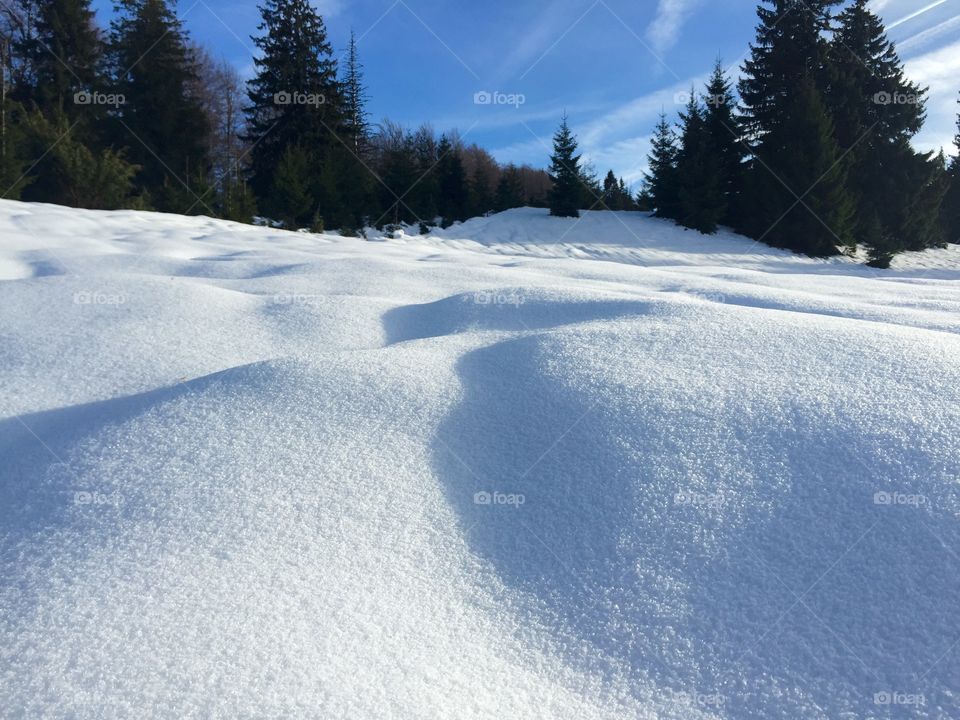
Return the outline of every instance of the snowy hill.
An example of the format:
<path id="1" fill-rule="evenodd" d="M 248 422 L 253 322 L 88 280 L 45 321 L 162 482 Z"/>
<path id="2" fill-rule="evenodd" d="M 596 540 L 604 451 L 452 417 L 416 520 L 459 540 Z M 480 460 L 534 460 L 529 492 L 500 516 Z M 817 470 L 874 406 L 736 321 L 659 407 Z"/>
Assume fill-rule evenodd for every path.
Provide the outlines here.
<path id="1" fill-rule="evenodd" d="M 531 208 L 470 221 L 431 236 L 376 240 L 296 234 L 211 220 L 131 212 L 102 213 L 0 201 L 0 469 L 0 706 L 7 717 L 640 718 L 960 718 L 960 248 L 900 258 L 891 271 L 878 272 L 844 259 L 817 261 L 778 252 L 731 234 L 706 238 L 638 214 L 587 213 L 580 221 L 555 219 Z"/>

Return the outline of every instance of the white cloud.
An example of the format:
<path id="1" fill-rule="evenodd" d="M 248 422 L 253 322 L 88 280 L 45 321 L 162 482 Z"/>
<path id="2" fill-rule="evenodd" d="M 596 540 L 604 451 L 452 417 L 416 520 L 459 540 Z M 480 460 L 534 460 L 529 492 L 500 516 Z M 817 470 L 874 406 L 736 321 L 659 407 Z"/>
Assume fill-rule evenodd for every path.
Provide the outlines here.
<path id="1" fill-rule="evenodd" d="M 932 27 L 918 32 L 896 43 L 897 49 L 901 56 L 904 57 L 920 49 L 927 47 L 945 35 L 950 34 L 958 28 L 960 28 L 960 15 L 946 19 L 946 20 Z"/>
<path id="2" fill-rule="evenodd" d="M 915 144 L 922 150 L 938 150 L 942 147 L 949 152 L 956 152 L 952 147 L 952 139 L 955 132 L 958 107 L 957 101 L 960 82 L 960 41 L 953 44 L 911 59 L 905 63 L 907 77 L 930 88 L 926 106 L 928 118 L 923 131 L 916 139 Z"/>
<path id="3" fill-rule="evenodd" d="M 679 39 L 681 29 L 701 0 L 659 0 L 656 16 L 646 31 L 646 35 L 651 44 L 653 49 L 658 55 L 664 53 L 675 45 Z"/>
<path id="4" fill-rule="evenodd" d="M 935 8 L 941 6 L 950 0 L 936 0 L 929 4 L 899 19 L 888 24 L 886 29 L 891 30 L 916 18 Z"/>

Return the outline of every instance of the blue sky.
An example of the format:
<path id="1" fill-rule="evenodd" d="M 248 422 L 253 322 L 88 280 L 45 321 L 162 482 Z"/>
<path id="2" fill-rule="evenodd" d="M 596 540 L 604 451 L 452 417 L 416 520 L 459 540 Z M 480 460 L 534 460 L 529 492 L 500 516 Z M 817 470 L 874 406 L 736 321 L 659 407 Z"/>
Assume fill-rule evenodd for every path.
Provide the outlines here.
<path id="1" fill-rule="evenodd" d="M 457 128 L 463 137 L 492 151 L 498 160 L 545 166 L 551 133 L 566 110 L 588 159 L 603 173 L 610 167 L 635 184 L 644 170 L 650 131 L 661 108 L 677 110 L 677 97 L 695 81 L 699 87 L 718 55 L 736 71 L 745 56 L 756 25 L 755 0 L 553 0 L 491 0 L 455 3 L 438 0 L 316 0 L 336 50 L 344 50 L 351 28 L 358 34 L 373 120 L 388 118 L 412 126 L 428 121 L 439 131 Z M 875 0 L 873 8 L 885 18 L 913 79 L 931 86 L 927 126 L 916 142 L 923 150 L 949 146 L 954 135 L 960 77 L 960 0 Z M 180 0 L 178 9 L 193 37 L 249 75 L 252 71 L 250 34 L 255 34 L 259 16 L 255 0 Z M 524 97 L 513 104 L 475 104 L 475 93 L 484 92 Z M 101 23 L 108 20 L 110 3 L 97 0 Z"/>

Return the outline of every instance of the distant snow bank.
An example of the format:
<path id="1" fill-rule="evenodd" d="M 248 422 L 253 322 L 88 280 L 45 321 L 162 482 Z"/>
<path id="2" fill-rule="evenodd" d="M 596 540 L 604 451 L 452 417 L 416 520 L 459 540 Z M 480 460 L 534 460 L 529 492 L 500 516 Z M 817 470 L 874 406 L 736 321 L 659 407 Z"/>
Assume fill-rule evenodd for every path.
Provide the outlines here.
<path id="1" fill-rule="evenodd" d="M 426 235 L 371 242 L 142 212 L 97 212 L 0 201 L 0 705 L 10 717 L 678 718 L 959 717 L 960 556 L 960 248 L 900 257 L 891 271 L 876 271 L 845 259 L 811 261 L 727 233 L 706 237 L 636 213 L 586 213 L 579 221 L 550 218 L 544 210 L 518 209 Z"/>

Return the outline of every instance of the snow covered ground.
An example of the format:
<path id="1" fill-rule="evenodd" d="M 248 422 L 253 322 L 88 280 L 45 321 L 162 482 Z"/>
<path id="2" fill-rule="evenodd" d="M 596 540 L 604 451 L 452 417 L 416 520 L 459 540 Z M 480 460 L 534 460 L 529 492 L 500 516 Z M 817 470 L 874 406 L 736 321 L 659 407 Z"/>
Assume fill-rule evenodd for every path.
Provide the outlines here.
<path id="1" fill-rule="evenodd" d="M 0 215 L 0 711 L 5 717 L 632 718 L 958 718 L 960 706 L 960 248 L 900 258 L 892 271 L 877 272 L 843 259 L 820 262 L 782 253 L 730 234 L 706 238 L 637 214 L 589 213 L 578 223 L 526 209 L 474 220 L 427 237 L 373 240 L 295 234 L 210 220 L 132 212 L 99 213 L 2 201 Z"/>

